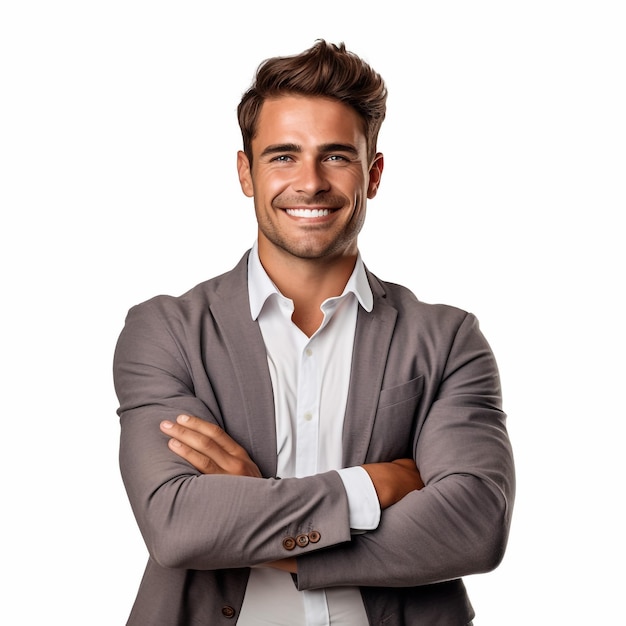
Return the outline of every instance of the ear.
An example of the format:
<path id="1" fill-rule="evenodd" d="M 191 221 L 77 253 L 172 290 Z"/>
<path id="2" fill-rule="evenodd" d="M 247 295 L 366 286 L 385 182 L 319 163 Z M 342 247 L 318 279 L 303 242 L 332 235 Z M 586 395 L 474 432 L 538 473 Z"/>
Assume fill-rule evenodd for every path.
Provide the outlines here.
<path id="1" fill-rule="evenodd" d="M 370 167 L 369 174 L 369 180 L 367 196 L 368 199 L 372 199 L 376 196 L 380 183 L 381 178 L 384 165 L 384 159 L 382 153 L 377 153 Z"/>
<path id="2" fill-rule="evenodd" d="M 244 194 L 248 197 L 253 197 L 254 193 L 252 179 L 251 170 L 248 158 L 243 151 L 238 151 L 237 156 L 237 169 L 241 188 Z"/>

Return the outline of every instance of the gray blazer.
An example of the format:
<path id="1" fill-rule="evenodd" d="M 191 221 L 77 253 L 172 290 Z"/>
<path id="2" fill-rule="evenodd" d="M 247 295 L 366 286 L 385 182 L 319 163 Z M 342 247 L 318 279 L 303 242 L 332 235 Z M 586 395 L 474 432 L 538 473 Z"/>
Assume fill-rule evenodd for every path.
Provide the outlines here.
<path id="1" fill-rule="evenodd" d="M 514 464 L 501 403 L 499 375 L 494 357 L 472 314 L 448 306 L 423 304 L 404 287 L 383 282 L 367 272 L 375 299 L 372 313 L 359 309 L 343 443 L 345 467 L 414 456 L 426 486 L 384 511 L 377 531 L 354 536 L 350 534 L 347 498 L 338 474 L 332 471 L 309 477 L 277 479 L 274 403 L 264 344 L 257 323 L 251 319 L 247 294 L 247 252 L 234 270 L 199 285 L 180 297 L 159 296 L 130 309 L 115 351 L 114 374 L 121 426 L 120 467 L 128 496 L 150 556 L 128 624 L 142 626 L 231 625 L 237 621 L 249 573 L 248 566 L 294 555 L 298 557 L 298 590 L 347 585 L 360 586 L 370 625 L 466 625 L 474 616 L 461 576 L 489 571 L 498 565 L 505 552 L 514 498 Z M 184 412 L 217 423 L 246 449 L 267 479 L 200 474 L 169 450 L 158 423 Z M 289 542 L 300 535 L 313 538 L 308 542 Z"/>

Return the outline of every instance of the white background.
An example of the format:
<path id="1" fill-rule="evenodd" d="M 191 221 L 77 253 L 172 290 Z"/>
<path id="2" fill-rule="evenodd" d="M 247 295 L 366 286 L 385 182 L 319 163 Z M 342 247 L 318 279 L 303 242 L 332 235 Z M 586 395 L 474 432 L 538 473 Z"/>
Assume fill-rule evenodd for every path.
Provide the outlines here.
<path id="1" fill-rule="evenodd" d="M 508 552 L 496 572 L 465 579 L 477 612 L 476 626 L 580 624 L 624 624 L 624 499 L 624 234 L 626 153 L 625 20 L 621 2 L 591 1 L 336 2 L 278 3 L 15 1 L 0 4 L 0 173 L 2 304 L 2 568 L 5 573 L 0 604 L 7 624 L 120 625 L 126 620 L 147 556 L 126 499 L 117 464 L 118 423 L 111 374 L 112 351 L 129 306 L 159 293 L 179 294 L 203 280 L 231 268 L 256 236 L 252 204 L 239 190 L 234 158 L 241 141 L 234 111 L 259 62 L 269 56 L 298 53 L 319 38 L 345 43 L 384 75 L 391 95 L 379 145 L 387 160 L 380 195 L 371 203 L 360 245 L 366 264 L 382 278 L 406 284 L 424 301 L 452 303 L 476 313 L 499 361 L 518 471 L 518 495 Z"/>

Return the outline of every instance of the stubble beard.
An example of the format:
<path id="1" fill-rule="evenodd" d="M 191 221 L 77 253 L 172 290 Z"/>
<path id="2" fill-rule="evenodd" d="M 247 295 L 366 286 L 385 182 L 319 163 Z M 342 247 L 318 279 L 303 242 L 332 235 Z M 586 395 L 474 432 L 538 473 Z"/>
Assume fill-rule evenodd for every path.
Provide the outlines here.
<path id="1" fill-rule="evenodd" d="M 345 224 L 341 230 L 333 234 L 330 239 L 322 233 L 329 228 L 322 224 L 318 225 L 314 224 L 305 227 L 304 232 L 296 240 L 281 233 L 270 219 L 259 220 L 259 230 L 268 241 L 275 247 L 295 258 L 310 260 L 328 260 L 338 256 L 343 256 L 350 247 L 355 248 L 349 252 L 357 253 L 357 237 L 363 226 L 365 214 L 364 210 L 356 217 L 356 221 Z M 279 207 L 273 206 L 274 210 L 283 210 Z M 322 231 L 321 235 L 316 231 Z M 354 207 L 353 213 L 357 211 Z M 307 228 L 311 233 L 306 232 Z M 351 219 L 355 219 L 354 214 Z"/>

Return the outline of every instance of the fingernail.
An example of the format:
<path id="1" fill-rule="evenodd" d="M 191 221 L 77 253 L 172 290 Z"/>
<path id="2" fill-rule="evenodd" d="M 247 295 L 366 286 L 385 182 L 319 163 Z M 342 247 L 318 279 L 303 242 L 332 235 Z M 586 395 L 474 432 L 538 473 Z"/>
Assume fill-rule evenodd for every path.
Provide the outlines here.
<path id="1" fill-rule="evenodd" d="M 163 428 L 170 429 L 173 427 L 173 423 L 169 421 L 166 420 L 161 422 L 161 427 Z"/>
<path id="2" fill-rule="evenodd" d="M 178 422 L 180 423 L 180 422 L 184 423 L 188 421 L 190 419 L 189 416 L 185 415 L 179 415 L 177 419 Z"/>

